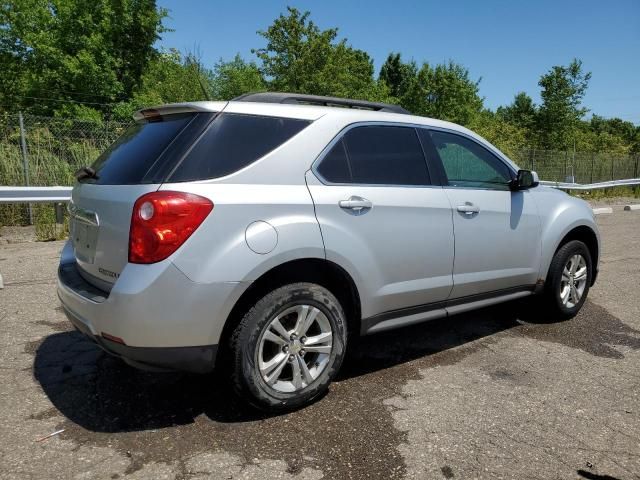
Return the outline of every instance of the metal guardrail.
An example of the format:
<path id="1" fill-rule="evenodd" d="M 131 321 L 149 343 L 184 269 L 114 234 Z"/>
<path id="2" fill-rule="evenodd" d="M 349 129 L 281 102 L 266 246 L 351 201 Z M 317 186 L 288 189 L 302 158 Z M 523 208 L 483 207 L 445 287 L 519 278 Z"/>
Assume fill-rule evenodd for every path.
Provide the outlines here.
<path id="1" fill-rule="evenodd" d="M 613 180 L 611 181 L 588 184 L 583 184 L 560 182 L 540 181 L 540 184 L 551 187 L 566 190 L 591 190 L 609 188 L 623 186 L 631 186 L 640 185 L 640 177 L 635 179 Z"/>
<path id="2" fill-rule="evenodd" d="M 58 186 L 50 187 L 34 187 L 0 186 L 0 203 L 49 203 L 66 202 L 70 200 L 72 187 L 62 187 Z M 583 184 L 560 182 L 540 181 L 540 184 L 554 188 L 566 190 L 590 190 L 608 188 L 623 186 L 631 186 L 640 185 L 640 178 L 632 179 L 617 180 L 588 184 Z"/>
<path id="3" fill-rule="evenodd" d="M 63 187 L 59 186 L 47 187 L 38 187 L 32 186 L 28 187 L 8 186 L 0 186 L 0 203 L 35 203 L 66 202 L 70 200 L 72 187 Z"/>

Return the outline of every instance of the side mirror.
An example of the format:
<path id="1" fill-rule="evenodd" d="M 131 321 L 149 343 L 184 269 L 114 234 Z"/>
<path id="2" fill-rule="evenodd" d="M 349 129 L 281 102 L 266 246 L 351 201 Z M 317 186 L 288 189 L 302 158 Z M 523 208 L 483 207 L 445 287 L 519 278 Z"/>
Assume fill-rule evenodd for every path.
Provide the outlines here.
<path id="1" fill-rule="evenodd" d="M 516 178 L 511 181 L 509 185 L 511 190 L 515 191 L 528 189 L 533 188 L 539 185 L 539 179 L 537 173 L 533 171 L 525 170 L 519 170 Z"/>

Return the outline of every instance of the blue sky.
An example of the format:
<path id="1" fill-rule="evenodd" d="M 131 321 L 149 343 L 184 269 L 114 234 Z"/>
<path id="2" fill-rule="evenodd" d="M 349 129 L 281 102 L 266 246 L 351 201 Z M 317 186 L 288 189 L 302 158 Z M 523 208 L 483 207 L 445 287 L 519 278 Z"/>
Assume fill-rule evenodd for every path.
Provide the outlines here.
<path id="1" fill-rule="evenodd" d="M 585 104 L 594 113 L 608 117 L 616 116 L 640 125 L 640 0 L 542 0 L 532 1 L 484 0 L 414 1 L 404 0 L 334 1 L 252 1 L 159 0 L 160 5 L 171 10 L 166 25 L 176 31 L 164 33 L 160 46 L 187 50 L 198 49 L 205 64 L 211 67 L 219 58 L 230 59 L 237 53 L 248 59 L 252 58 L 251 49 L 264 46 L 265 42 L 255 32 L 267 27 L 288 5 L 311 11 L 313 20 L 322 28 L 338 27 L 340 38 L 346 37 L 352 46 L 367 51 L 373 58 L 377 72 L 390 51 L 400 52 L 404 58 L 437 63 L 451 59 L 465 65 L 473 78 L 481 77 L 480 92 L 489 108 L 510 103 L 517 91 L 526 91 L 537 101 L 539 96 L 538 78 L 553 65 L 568 64 L 574 56 L 583 60 L 585 68 L 593 73 Z"/>

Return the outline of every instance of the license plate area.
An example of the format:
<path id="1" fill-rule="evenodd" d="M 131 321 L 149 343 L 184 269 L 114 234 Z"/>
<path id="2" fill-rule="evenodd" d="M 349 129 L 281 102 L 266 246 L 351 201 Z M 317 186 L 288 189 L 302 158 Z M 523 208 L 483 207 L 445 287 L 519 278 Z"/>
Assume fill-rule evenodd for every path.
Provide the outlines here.
<path id="1" fill-rule="evenodd" d="M 73 248 L 77 260 L 89 264 L 93 264 L 95 259 L 95 255 L 98 233 L 98 227 L 84 222 L 76 218 L 71 218 L 70 225 L 70 231 Z"/>

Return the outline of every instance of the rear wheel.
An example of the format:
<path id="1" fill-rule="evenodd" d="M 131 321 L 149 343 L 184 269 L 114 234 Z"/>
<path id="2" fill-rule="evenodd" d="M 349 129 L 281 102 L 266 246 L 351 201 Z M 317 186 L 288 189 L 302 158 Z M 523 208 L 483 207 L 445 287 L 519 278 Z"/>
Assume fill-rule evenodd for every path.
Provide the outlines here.
<path id="1" fill-rule="evenodd" d="M 573 317 L 578 313 L 585 301 L 590 287 L 593 273 L 591 256 L 586 245 L 580 241 L 574 240 L 563 245 L 556 253 L 550 266 L 545 289 L 546 303 L 549 315 L 558 319 L 568 319 Z"/>
<path id="2" fill-rule="evenodd" d="M 238 394 L 258 408 L 272 411 L 292 409 L 310 402 L 324 392 L 336 374 L 343 360 L 346 344 L 347 332 L 345 315 L 339 302 L 327 289 L 313 283 L 295 283 L 276 289 L 259 300 L 245 315 L 231 337 L 230 346 L 232 361 L 232 384 Z"/>

